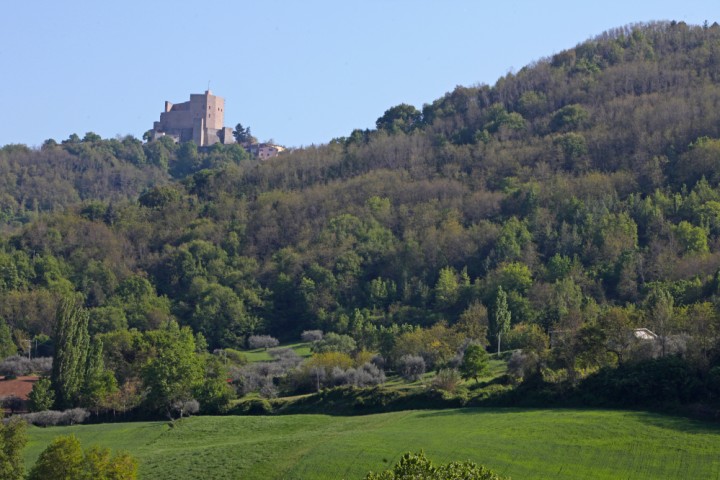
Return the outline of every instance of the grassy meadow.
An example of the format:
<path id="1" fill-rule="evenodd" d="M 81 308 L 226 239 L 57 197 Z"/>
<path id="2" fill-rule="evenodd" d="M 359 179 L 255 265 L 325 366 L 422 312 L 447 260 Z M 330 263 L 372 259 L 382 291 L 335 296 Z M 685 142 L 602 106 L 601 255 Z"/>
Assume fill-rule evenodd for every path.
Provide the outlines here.
<path id="1" fill-rule="evenodd" d="M 472 460 L 518 480 L 531 479 L 655 479 L 720 478 L 720 426 L 681 418 L 640 412 L 588 410 L 458 409 L 450 410 L 408 411 L 349 417 L 318 415 L 195 417 L 184 420 L 171 429 L 166 422 L 146 422 L 43 428 L 31 427 L 26 456 L 28 467 L 51 439 L 58 435 L 74 433 L 85 445 L 98 444 L 131 452 L 140 461 L 140 479 L 361 479 L 368 471 L 388 468 L 406 451 L 424 450 L 433 461 Z"/>

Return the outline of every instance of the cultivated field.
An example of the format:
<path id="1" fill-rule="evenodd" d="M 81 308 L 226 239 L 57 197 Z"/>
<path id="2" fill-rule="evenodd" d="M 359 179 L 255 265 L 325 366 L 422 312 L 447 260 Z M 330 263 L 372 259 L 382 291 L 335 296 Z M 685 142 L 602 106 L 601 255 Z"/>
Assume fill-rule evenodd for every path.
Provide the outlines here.
<path id="1" fill-rule="evenodd" d="M 258 417 L 197 417 L 185 420 L 173 428 L 162 422 L 148 422 L 31 429 L 26 458 L 29 466 L 51 438 L 61 434 L 75 433 L 86 447 L 94 443 L 132 452 L 140 462 L 141 479 L 360 479 L 370 470 L 383 469 L 394 463 L 403 452 L 424 450 L 433 461 L 472 460 L 518 480 L 529 479 L 720 479 L 720 426 L 674 417 L 639 412 L 579 410 L 461 409 L 457 410 L 410 411 L 351 417 L 300 415 Z"/>

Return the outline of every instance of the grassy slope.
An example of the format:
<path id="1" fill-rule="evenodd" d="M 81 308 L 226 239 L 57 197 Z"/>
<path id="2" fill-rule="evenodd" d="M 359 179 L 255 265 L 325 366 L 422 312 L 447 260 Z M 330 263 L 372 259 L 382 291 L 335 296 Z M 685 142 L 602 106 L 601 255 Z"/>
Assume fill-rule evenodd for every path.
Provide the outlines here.
<path id="1" fill-rule="evenodd" d="M 262 361 L 271 361 L 273 359 L 265 349 L 261 348 L 260 349 L 248 350 L 242 350 L 242 352 L 246 357 L 249 363 L 252 363 Z M 294 350 L 301 357 L 305 358 L 311 356 L 310 343 L 304 342 L 297 342 L 299 343 L 284 344 L 277 348 L 289 348 Z"/>
<path id="2" fill-rule="evenodd" d="M 132 452 L 141 462 L 141 478 L 164 479 L 212 478 L 217 479 L 317 479 L 362 478 L 368 470 L 385 468 L 406 451 L 424 449 L 432 460 L 443 461 L 471 459 L 517 479 L 597 479 L 718 478 L 720 474 L 720 426 L 704 424 L 686 419 L 636 412 L 583 410 L 464 409 L 436 411 L 411 411 L 355 417 L 335 417 L 319 415 L 260 417 L 195 417 L 172 429 L 162 422 L 79 426 L 42 429 L 33 427 L 26 457 L 29 465 L 49 441 L 57 435 L 75 433 L 86 446 L 95 443 Z"/>

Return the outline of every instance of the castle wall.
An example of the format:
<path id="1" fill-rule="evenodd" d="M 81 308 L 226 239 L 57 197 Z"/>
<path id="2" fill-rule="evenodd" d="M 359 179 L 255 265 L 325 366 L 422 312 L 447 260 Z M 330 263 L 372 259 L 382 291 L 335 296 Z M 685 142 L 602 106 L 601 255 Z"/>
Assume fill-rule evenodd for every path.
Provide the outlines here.
<path id="1" fill-rule="evenodd" d="M 165 101 L 165 111 L 160 114 L 160 121 L 154 123 L 154 131 L 176 136 L 183 142 L 192 140 L 199 146 L 208 146 L 223 140 L 224 108 L 224 98 L 212 95 L 209 90 L 202 94 L 190 94 L 190 101 L 177 104 Z M 230 135 L 224 137 L 232 140 L 232 129 Z"/>

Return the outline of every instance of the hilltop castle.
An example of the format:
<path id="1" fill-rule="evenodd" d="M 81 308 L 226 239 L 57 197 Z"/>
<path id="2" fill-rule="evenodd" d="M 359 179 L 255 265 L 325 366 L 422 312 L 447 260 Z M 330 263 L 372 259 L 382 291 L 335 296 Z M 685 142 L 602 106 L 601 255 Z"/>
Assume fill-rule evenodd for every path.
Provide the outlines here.
<path id="1" fill-rule="evenodd" d="M 190 94 L 190 101 L 177 104 L 165 101 L 165 111 L 160 114 L 160 121 L 154 123 L 153 129 L 156 138 L 163 135 L 171 136 L 177 142 L 193 141 L 199 146 L 209 146 L 217 143 L 228 144 L 235 143 L 231 127 L 223 127 L 224 119 L 224 98 L 213 95 L 208 89 L 204 94 Z"/>

